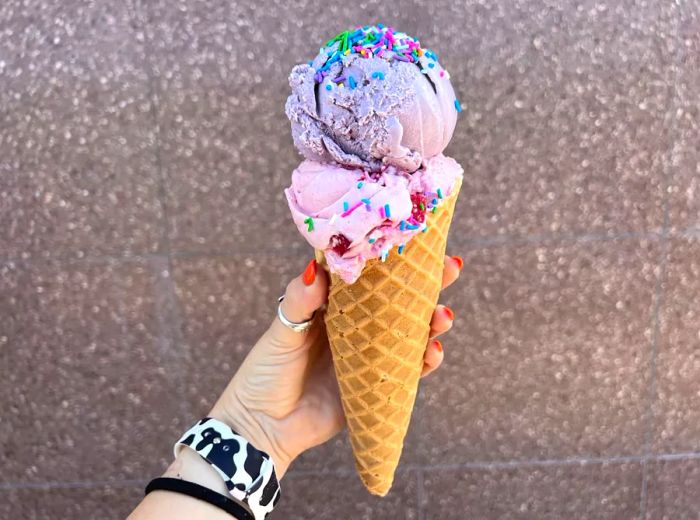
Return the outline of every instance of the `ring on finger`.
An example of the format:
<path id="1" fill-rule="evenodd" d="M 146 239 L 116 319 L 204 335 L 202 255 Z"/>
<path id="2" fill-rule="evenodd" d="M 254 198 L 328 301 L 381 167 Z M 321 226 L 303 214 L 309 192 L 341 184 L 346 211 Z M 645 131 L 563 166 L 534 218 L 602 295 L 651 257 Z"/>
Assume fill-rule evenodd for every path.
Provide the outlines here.
<path id="1" fill-rule="evenodd" d="M 281 304 L 284 299 L 284 295 L 278 298 L 278 302 L 277 315 L 281 323 L 288 328 L 294 331 L 299 333 L 307 331 L 311 326 L 315 315 L 315 311 L 309 319 L 302 322 L 293 322 L 288 319 L 284 314 L 282 310 Z"/>

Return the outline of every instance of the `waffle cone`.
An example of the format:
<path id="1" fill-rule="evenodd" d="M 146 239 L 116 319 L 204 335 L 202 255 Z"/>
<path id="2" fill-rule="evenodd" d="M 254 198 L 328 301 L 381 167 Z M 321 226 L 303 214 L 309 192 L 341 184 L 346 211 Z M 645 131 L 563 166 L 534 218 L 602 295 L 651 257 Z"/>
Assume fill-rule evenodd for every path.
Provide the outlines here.
<path id="1" fill-rule="evenodd" d="M 428 213 L 428 231 L 417 235 L 407 243 L 401 256 L 394 248 L 384 263 L 377 259 L 369 260 L 359 279 L 354 284 L 347 284 L 335 274 L 331 274 L 331 284 L 325 321 L 357 470 L 366 488 L 375 495 L 384 496 L 390 489 L 403 447 L 415 400 L 430 328 L 430 321 L 441 289 L 447 236 L 460 186 L 458 183 L 451 195 L 439 207 L 435 214 Z M 317 260 L 326 266 L 322 251 L 316 251 Z"/>

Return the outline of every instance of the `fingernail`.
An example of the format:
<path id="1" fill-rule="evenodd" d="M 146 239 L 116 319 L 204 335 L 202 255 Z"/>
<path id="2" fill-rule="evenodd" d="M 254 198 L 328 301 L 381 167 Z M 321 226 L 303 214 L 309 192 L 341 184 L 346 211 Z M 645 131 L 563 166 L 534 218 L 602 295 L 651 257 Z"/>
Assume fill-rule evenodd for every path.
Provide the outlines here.
<path id="1" fill-rule="evenodd" d="M 444 306 L 444 310 L 448 317 L 451 321 L 454 321 L 455 317 L 454 311 L 449 307 L 448 306 Z"/>
<path id="2" fill-rule="evenodd" d="M 452 257 L 457 263 L 460 270 L 462 269 L 464 265 L 464 261 L 462 258 L 462 257 L 455 255 L 456 256 L 452 256 Z"/>
<path id="3" fill-rule="evenodd" d="M 443 346 L 440 340 L 436 339 L 434 341 L 435 347 L 438 352 L 442 352 L 443 350 Z"/>
<path id="4" fill-rule="evenodd" d="M 314 281 L 316 276 L 317 268 L 316 260 L 312 259 L 308 264 L 305 269 L 302 276 L 303 283 L 307 286 L 310 286 Z"/>

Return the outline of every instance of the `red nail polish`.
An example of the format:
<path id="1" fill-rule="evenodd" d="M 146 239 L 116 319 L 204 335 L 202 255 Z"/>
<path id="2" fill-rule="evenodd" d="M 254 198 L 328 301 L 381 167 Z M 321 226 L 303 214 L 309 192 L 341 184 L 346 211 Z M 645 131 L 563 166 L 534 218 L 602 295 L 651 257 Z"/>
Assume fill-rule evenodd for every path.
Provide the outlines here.
<path id="1" fill-rule="evenodd" d="M 434 341 L 435 347 L 438 352 L 442 352 L 443 351 L 443 347 L 441 342 L 440 341 L 440 340 L 435 339 Z"/>
<path id="2" fill-rule="evenodd" d="M 317 264 L 315 259 L 312 259 L 308 264 L 305 269 L 302 276 L 303 283 L 307 286 L 310 286 L 315 281 L 317 269 Z"/>
<path id="3" fill-rule="evenodd" d="M 452 256 L 452 257 L 458 265 L 460 271 L 462 269 L 464 265 L 464 261 L 462 258 L 462 257 L 455 255 L 456 256 Z"/>
<path id="4" fill-rule="evenodd" d="M 448 317 L 451 321 L 454 321 L 455 317 L 454 311 L 450 308 L 446 306 L 445 305 L 444 310 Z"/>

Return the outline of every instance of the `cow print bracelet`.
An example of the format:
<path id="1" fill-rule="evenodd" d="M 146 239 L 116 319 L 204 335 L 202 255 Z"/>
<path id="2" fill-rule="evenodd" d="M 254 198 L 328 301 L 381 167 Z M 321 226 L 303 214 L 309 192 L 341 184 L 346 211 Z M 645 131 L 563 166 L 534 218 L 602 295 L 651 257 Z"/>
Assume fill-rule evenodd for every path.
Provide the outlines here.
<path id="1" fill-rule="evenodd" d="M 191 427 L 174 446 L 175 457 L 185 447 L 192 449 L 210 464 L 223 479 L 231 496 L 246 505 L 256 520 L 263 520 L 274 508 L 281 495 L 280 488 L 271 457 L 266 453 L 257 449 L 223 422 L 210 418 L 204 418 Z"/>

